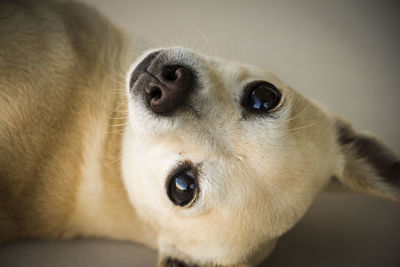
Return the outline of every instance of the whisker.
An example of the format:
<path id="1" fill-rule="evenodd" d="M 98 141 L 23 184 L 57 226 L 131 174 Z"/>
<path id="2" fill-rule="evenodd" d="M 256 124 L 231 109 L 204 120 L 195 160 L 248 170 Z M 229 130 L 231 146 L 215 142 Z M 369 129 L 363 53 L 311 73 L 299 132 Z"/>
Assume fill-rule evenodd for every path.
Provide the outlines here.
<path id="1" fill-rule="evenodd" d="M 206 47 L 207 47 L 205 52 L 209 55 L 212 56 L 216 56 L 217 54 L 215 45 L 213 45 L 211 44 L 209 36 L 204 33 L 200 28 L 195 25 L 191 23 L 189 23 L 188 26 L 190 26 L 195 33 L 196 31 L 206 45 Z"/>
<path id="2" fill-rule="evenodd" d="M 117 158 L 110 161 L 106 162 L 103 163 L 103 167 L 106 167 L 114 164 L 122 160 L 122 158 L 124 157 L 121 156 L 117 157 Z"/>
<path id="3" fill-rule="evenodd" d="M 308 106 L 303 109 L 303 110 L 292 117 L 287 118 L 289 119 L 280 120 L 270 121 L 273 123 L 284 123 L 298 119 L 300 119 L 302 115 L 303 117 L 307 111 L 312 107 L 312 105 L 308 105 Z"/>
<path id="4" fill-rule="evenodd" d="M 113 120 L 124 120 L 128 119 L 128 116 L 124 116 L 126 117 L 108 117 L 108 119 Z"/>
<path id="5" fill-rule="evenodd" d="M 291 128 L 288 128 L 289 131 L 293 131 L 306 129 L 312 127 L 316 126 L 320 124 L 320 122 L 314 122 L 316 123 L 312 123 L 308 125 Z"/>
<path id="6" fill-rule="evenodd" d="M 112 124 L 111 127 L 116 127 L 125 126 L 130 123 L 128 122 L 124 122 L 126 123 L 116 124 Z"/>

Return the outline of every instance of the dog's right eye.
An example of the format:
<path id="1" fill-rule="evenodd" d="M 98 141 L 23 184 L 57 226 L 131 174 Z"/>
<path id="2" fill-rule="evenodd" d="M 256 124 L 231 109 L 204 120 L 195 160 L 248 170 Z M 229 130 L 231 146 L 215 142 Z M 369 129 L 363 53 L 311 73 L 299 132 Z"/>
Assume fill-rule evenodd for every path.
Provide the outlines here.
<path id="1" fill-rule="evenodd" d="M 244 88 L 244 94 L 241 105 L 251 112 L 256 113 L 262 113 L 269 112 L 279 105 L 281 98 L 281 94 L 277 88 L 272 84 L 265 81 L 255 81 L 250 83 Z"/>
<path id="2" fill-rule="evenodd" d="M 192 202 L 196 196 L 197 188 L 197 184 L 193 176 L 186 172 L 182 172 L 172 176 L 169 181 L 167 189 L 170 200 L 176 205 L 180 206 L 184 206 Z"/>

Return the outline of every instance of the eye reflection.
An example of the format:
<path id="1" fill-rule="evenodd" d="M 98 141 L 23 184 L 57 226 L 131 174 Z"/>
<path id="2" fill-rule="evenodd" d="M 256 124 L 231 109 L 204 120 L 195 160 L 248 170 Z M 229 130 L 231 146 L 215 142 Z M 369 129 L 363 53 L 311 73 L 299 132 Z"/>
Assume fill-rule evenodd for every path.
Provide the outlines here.
<path id="1" fill-rule="evenodd" d="M 251 96 L 252 104 L 253 108 L 258 109 L 262 108 L 261 107 L 261 102 L 257 96 L 253 90 L 253 92 Z M 267 108 L 267 103 L 264 103 L 264 108 Z"/>
<path id="2" fill-rule="evenodd" d="M 251 93 L 251 96 L 250 103 L 253 109 L 254 109 L 262 111 L 267 111 L 273 108 L 278 104 L 280 96 L 278 92 L 272 86 L 268 87 L 264 85 L 256 87 Z"/>
<path id="3" fill-rule="evenodd" d="M 195 185 L 192 180 L 188 181 L 187 177 L 182 175 L 176 178 L 175 181 L 176 188 L 182 191 L 194 190 L 195 189 Z"/>

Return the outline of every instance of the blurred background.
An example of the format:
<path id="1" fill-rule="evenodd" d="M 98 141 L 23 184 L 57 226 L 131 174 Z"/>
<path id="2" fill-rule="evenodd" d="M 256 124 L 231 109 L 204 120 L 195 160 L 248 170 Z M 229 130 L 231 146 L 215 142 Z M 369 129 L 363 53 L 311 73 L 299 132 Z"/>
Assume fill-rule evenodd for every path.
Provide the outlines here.
<path id="1" fill-rule="evenodd" d="M 85 1 L 97 7 L 115 23 L 120 26 L 132 37 L 140 53 L 149 48 L 176 45 L 183 45 L 214 56 L 264 67 L 274 73 L 281 79 L 308 97 L 314 99 L 329 110 L 346 118 L 361 130 L 368 130 L 379 136 L 400 153 L 400 125 L 397 117 L 400 113 L 400 1 L 340 0 L 331 1 L 309 0 L 268 0 L 260 1 L 208 0 L 198 1 L 176 0 L 171 1 L 87 0 Z"/>
<path id="2" fill-rule="evenodd" d="M 84 0 L 96 7 L 130 35 L 138 49 L 139 53 L 149 48 L 174 45 L 183 45 L 208 54 L 231 60 L 260 66 L 270 70 L 286 83 L 332 112 L 351 121 L 356 129 L 373 133 L 383 140 L 399 154 L 400 150 L 400 51 L 400 1 L 384 1 L 338 0 L 334 1 L 300 0 L 237 1 L 219 0 L 194 1 L 176 0 L 170 1 Z M 282 238 L 275 251 L 261 266 L 377 266 L 400 267 L 400 204 L 367 196 L 323 193 L 317 199 L 301 222 Z M 0 249 L 0 266 L 155 266 L 157 256 L 155 252 L 134 244 L 101 240 L 76 240 L 68 242 L 49 242 L 35 241 L 11 244 Z"/>

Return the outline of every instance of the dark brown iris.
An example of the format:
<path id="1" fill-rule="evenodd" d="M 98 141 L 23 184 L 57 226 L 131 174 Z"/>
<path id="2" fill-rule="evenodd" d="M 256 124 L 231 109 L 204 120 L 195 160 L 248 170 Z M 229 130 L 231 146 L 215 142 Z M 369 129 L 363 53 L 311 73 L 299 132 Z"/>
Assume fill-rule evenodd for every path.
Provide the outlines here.
<path id="1" fill-rule="evenodd" d="M 255 110 L 260 111 L 267 111 L 271 110 L 276 107 L 279 103 L 280 99 L 280 94 L 274 85 L 271 84 L 266 82 L 263 82 L 259 84 L 256 84 L 250 94 L 250 107 Z"/>
<path id="2" fill-rule="evenodd" d="M 277 107 L 280 102 L 281 98 L 281 94 L 277 88 L 273 84 L 263 81 L 256 81 L 250 83 L 245 87 L 244 94 L 244 98 L 242 102 L 242 105 L 252 112 L 259 113 L 264 113 L 272 110 Z"/>

